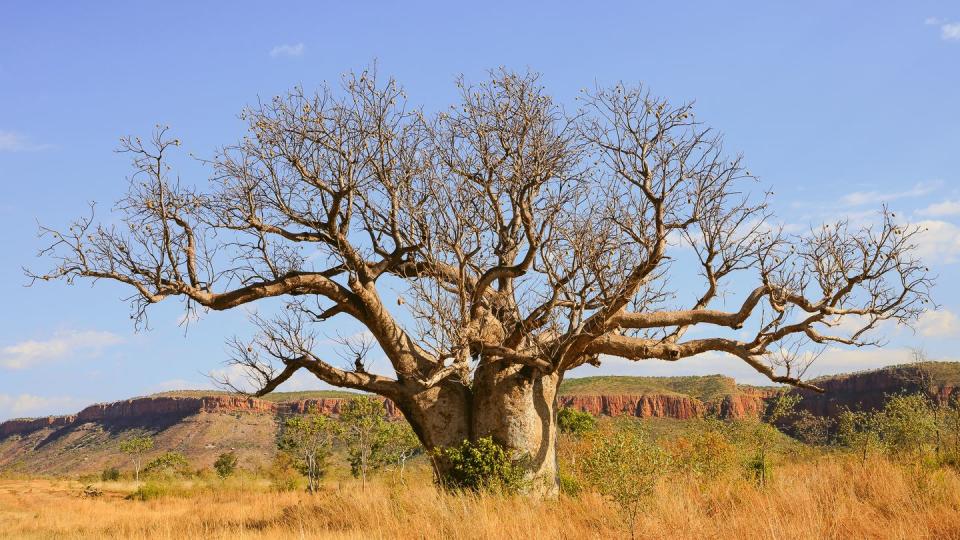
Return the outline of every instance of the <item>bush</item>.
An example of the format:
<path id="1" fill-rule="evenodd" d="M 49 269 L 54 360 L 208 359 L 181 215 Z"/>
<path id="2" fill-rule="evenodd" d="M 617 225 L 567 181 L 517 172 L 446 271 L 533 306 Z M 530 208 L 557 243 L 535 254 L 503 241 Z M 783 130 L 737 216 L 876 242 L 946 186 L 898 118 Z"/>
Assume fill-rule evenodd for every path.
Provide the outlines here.
<path id="1" fill-rule="evenodd" d="M 580 483 L 576 477 L 562 471 L 559 472 L 558 479 L 560 492 L 566 495 L 572 496 L 576 496 L 580 494 L 582 490 Z"/>
<path id="2" fill-rule="evenodd" d="M 118 468 L 114 467 L 110 467 L 103 470 L 101 474 L 101 480 L 106 482 L 107 481 L 119 481 L 121 474 Z"/>
<path id="3" fill-rule="evenodd" d="M 707 430 L 680 437 L 670 442 L 669 447 L 672 462 L 675 468 L 696 478 L 706 480 L 717 478 L 733 468 L 737 460 L 737 454 L 736 449 L 722 432 L 715 430 Z"/>
<path id="4" fill-rule="evenodd" d="M 515 493 L 523 487 L 524 469 L 520 460 L 515 460 L 504 447 L 495 442 L 491 437 L 485 437 L 473 442 L 465 440 L 457 447 L 438 448 L 435 452 L 435 458 L 448 462 L 445 477 L 441 479 L 444 487 L 474 491 L 491 491 L 503 493 Z"/>
<path id="5" fill-rule="evenodd" d="M 301 477 L 298 471 L 295 460 L 287 453 L 283 452 L 278 452 L 267 471 L 267 475 L 271 482 L 271 486 L 278 491 L 292 491 L 299 488 L 301 481 Z"/>
<path id="6" fill-rule="evenodd" d="M 577 436 L 582 436 L 596 429 L 596 419 L 589 413 L 567 407 L 560 410 L 557 416 L 557 422 L 559 430 L 563 433 L 568 433 Z"/>
<path id="7" fill-rule="evenodd" d="M 148 481 L 143 484 L 133 493 L 126 498 L 132 500 L 146 501 L 156 499 L 162 497 L 167 494 L 167 487 L 155 481 Z"/>
<path id="8" fill-rule="evenodd" d="M 147 464 L 143 470 L 144 475 L 156 477 L 186 477 L 190 476 L 190 465 L 188 460 L 182 453 L 176 452 L 167 452 L 162 454 Z"/>
<path id="9" fill-rule="evenodd" d="M 669 464 L 667 456 L 661 448 L 649 440 L 641 430 L 637 429 L 617 430 L 611 434 L 597 434 L 582 461 L 581 470 L 588 485 L 604 496 L 616 503 L 627 523 L 632 539 L 635 535 L 635 523 L 640 511 L 653 490 L 657 481 L 665 471 Z"/>
<path id="10" fill-rule="evenodd" d="M 214 468 L 221 479 L 225 479 L 233 474 L 237 468 L 238 459 L 235 453 L 231 451 L 220 454 L 214 464 Z"/>

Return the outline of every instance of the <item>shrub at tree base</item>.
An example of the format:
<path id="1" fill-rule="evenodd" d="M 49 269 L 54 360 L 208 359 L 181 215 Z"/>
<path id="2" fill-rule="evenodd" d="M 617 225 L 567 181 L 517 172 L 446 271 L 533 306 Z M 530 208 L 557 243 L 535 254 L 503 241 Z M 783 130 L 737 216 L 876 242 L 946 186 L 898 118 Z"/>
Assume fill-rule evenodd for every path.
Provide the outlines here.
<path id="1" fill-rule="evenodd" d="M 449 465 L 447 476 L 439 480 L 447 488 L 475 491 L 491 491 L 503 493 L 517 493 L 524 485 L 522 462 L 512 458 L 504 448 L 488 436 L 474 441 L 464 440 L 459 446 L 437 449 L 433 458 L 447 460 Z"/>

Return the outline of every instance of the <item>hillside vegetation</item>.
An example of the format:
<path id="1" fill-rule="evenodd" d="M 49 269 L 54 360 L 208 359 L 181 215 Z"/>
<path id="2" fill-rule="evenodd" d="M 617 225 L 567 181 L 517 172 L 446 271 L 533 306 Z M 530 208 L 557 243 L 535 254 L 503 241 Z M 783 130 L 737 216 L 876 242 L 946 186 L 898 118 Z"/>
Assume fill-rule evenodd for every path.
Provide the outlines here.
<path id="1" fill-rule="evenodd" d="M 709 375 L 707 376 L 646 377 L 632 376 L 597 376 L 564 379 L 559 391 L 560 395 L 642 395 L 657 394 L 690 396 L 705 402 L 714 400 L 730 394 L 736 394 L 740 389 L 733 378 L 720 375 Z"/>

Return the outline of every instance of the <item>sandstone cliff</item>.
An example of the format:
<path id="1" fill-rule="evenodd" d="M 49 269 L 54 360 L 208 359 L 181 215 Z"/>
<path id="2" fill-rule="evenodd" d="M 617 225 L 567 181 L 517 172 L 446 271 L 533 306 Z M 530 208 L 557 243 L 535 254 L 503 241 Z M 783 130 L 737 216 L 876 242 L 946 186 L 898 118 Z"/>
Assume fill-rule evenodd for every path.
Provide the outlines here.
<path id="1" fill-rule="evenodd" d="M 846 374 L 820 378 L 811 381 L 824 389 L 823 393 L 797 389 L 790 390 L 801 398 L 798 408 L 819 416 L 835 416 L 845 409 L 856 410 L 873 410 L 882 408 L 888 396 L 900 393 L 923 393 L 936 401 L 944 401 L 960 395 L 960 363 L 946 362 L 925 362 L 927 363 L 895 366 L 864 372 Z"/>
<path id="2" fill-rule="evenodd" d="M 273 415 L 300 414 L 315 409 L 324 414 L 338 415 L 347 398 L 309 398 L 290 401 L 276 402 L 256 398 L 230 395 L 210 395 L 206 396 L 161 396 L 136 398 L 109 403 L 91 405 L 74 415 L 10 420 L 0 424 L 0 440 L 15 435 L 23 435 L 46 429 L 58 429 L 90 423 L 129 426 L 148 426 L 159 420 L 172 420 L 202 413 L 247 413 Z M 401 418 L 400 410 L 389 400 L 383 400 L 388 417 Z"/>

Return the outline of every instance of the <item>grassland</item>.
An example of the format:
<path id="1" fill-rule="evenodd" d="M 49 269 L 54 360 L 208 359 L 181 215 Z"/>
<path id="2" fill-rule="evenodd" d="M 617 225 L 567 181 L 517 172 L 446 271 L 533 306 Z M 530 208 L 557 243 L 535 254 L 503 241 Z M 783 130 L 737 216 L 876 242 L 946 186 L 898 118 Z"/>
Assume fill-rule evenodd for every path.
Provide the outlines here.
<path id="1" fill-rule="evenodd" d="M 352 479 L 329 480 L 318 494 L 272 491 L 266 482 L 254 479 L 233 479 L 229 481 L 184 481 L 169 487 L 166 494 L 149 501 L 127 500 L 135 488 L 133 482 L 97 483 L 104 495 L 91 498 L 82 495 L 84 484 L 75 480 L 9 478 L 0 480 L 0 538 L 48 539 L 115 538 L 268 538 L 400 539 L 547 538 L 618 538 L 626 534 L 616 507 L 597 495 L 562 496 L 557 500 L 533 501 L 519 497 L 450 494 L 436 488 L 423 468 L 407 474 L 402 484 L 395 474 L 384 474 L 364 488 Z M 782 465 L 771 481 L 762 486 L 741 477 L 728 477 L 705 484 L 672 477 L 662 479 L 636 525 L 641 538 L 773 538 L 782 539 L 843 538 L 960 538 L 960 477 L 952 470 L 918 472 L 878 457 L 863 464 L 846 456 L 826 456 Z"/>

